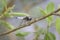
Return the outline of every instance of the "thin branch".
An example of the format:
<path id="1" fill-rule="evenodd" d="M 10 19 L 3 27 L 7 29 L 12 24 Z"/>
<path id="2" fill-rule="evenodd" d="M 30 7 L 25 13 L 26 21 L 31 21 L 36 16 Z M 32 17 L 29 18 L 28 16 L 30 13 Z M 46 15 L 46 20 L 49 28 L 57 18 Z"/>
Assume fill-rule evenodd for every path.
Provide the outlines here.
<path id="1" fill-rule="evenodd" d="M 14 4 L 15 0 L 9 0 L 6 7 L 5 6 L 2 12 L 3 13 L 10 7 L 12 7 Z M 7 6 L 7 9 L 6 8 Z"/>
<path id="2" fill-rule="evenodd" d="M 16 31 L 17 30 L 18 30 L 25 27 L 30 26 L 32 24 L 44 19 L 52 15 L 54 14 L 52 13 L 56 13 L 60 11 L 60 9 L 55 10 L 57 11 L 52 12 L 45 16 L 35 19 L 31 21 L 26 24 L 24 24 L 17 28 L 4 33 L 0 34 L 0 36 L 6 35 Z"/>
<path id="3" fill-rule="evenodd" d="M 60 16 L 60 14 L 54 14 L 52 15 L 59 16 Z"/>
<path id="4" fill-rule="evenodd" d="M 5 8 L 4 6 L 1 16 L 0 14 L 0 19 L 4 17 L 4 16 L 5 12 L 10 11 L 10 8 L 13 7 L 15 0 L 9 0 L 9 1 L 6 6 Z M 6 18 L 4 18 L 4 19 L 5 19 Z"/>

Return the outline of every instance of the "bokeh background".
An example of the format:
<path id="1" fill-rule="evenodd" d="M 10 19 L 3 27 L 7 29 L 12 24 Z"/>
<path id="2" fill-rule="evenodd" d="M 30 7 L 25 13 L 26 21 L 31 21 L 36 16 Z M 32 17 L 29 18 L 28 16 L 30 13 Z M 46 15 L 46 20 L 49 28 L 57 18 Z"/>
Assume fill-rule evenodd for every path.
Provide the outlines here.
<path id="1" fill-rule="evenodd" d="M 15 12 L 22 12 L 27 13 L 33 18 L 37 18 L 43 16 L 41 15 L 40 14 L 40 10 L 39 9 L 40 7 L 44 9 L 46 8 L 46 6 L 49 2 L 53 2 L 55 5 L 55 9 L 59 8 L 58 7 L 59 4 L 60 6 L 60 0 L 15 0 L 14 3 L 15 6 L 13 10 Z M 20 22 L 22 21 L 20 19 L 12 18 L 7 18 L 6 21 L 9 21 L 7 22 L 12 23 L 10 24 L 16 27 L 20 25 L 18 24 L 22 24 Z M 14 33 L 9 34 L 8 36 L 4 36 L 0 37 L 0 40 L 20 40 L 20 38 L 15 36 Z M 56 38 L 56 40 L 60 40 L 60 36 L 56 30 L 54 25 L 54 24 L 50 26 L 52 26 L 49 31 L 55 34 Z M 32 24 L 32 25 L 22 29 L 20 29 L 20 31 L 27 32 L 34 32 L 34 24 Z M 41 27 L 44 28 L 46 28 L 47 24 L 47 22 L 43 20 L 36 23 L 37 24 Z M 30 34 L 24 38 L 26 39 L 24 40 L 33 40 L 34 36 L 34 34 L 32 33 Z M 7 31 L 8 29 L 5 28 L 1 26 L 0 28 L 0 32 L 2 32 L 2 33 Z M 7 1 L 9 2 L 11 0 Z M 35 5 L 34 3 L 35 1 Z M 34 5 L 31 5 L 32 4 Z M 32 7 L 29 7 L 30 6 Z"/>

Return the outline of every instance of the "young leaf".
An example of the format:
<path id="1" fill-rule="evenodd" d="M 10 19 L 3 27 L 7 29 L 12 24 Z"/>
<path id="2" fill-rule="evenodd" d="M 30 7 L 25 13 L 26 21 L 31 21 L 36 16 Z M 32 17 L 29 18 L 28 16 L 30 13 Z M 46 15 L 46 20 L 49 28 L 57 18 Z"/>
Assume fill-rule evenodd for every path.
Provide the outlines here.
<path id="1" fill-rule="evenodd" d="M 7 0 L 0 0 L 0 3 L 3 7 L 7 5 Z"/>
<path id="2" fill-rule="evenodd" d="M 5 17 L 9 17 L 20 16 L 30 16 L 28 14 L 24 13 L 12 12 L 14 13 L 8 13 L 4 14 Z"/>
<path id="3" fill-rule="evenodd" d="M 47 5 L 46 10 L 47 11 L 45 12 L 50 13 L 54 11 L 54 4 L 55 3 L 51 2 Z M 51 16 L 47 18 L 47 22 L 49 23 L 50 26 L 52 20 L 52 16 Z"/>
<path id="4" fill-rule="evenodd" d="M 30 16 L 28 14 L 24 13 L 12 12 L 14 13 L 8 13 L 4 14 L 5 17 L 9 17 L 20 16 Z"/>
<path id="5" fill-rule="evenodd" d="M 46 11 L 41 8 L 40 7 L 40 12 L 42 15 L 46 15 L 47 14 Z"/>
<path id="6" fill-rule="evenodd" d="M 48 25 L 50 25 L 52 20 L 52 16 L 48 17 L 46 19 L 48 23 Z M 47 16 L 47 12 L 41 8 L 40 9 L 40 13 L 45 16 L 46 14 Z"/>
<path id="7" fill-rule="evenodd" d="M 14 12 L 9 14 L 12 16 L 30 16 L 28 14 L 24 13 L 23 13 Z"/>
<path id="8" fill-rule="evenodd" d="M 49 17 L 45 19 L 47 20 L 49 27 L 51 23 L 53 18 L 52 17 L 51 15 L 50 17 Z"/>
<path id="9" fill-rule="evenodd" d="M 0 13 L 1 13 L 3 9 L 6 5 L 7 1 L 5 0 L 0 0 Z"/>
<path id="10" fill-rule="evenodd" d="M 3 5 L 6 6 L 7 6 L 7 0 L 2 0 Z"/>
<path id="11" fill-rule="evenodd" d="M 56 21 L 56 29 L 60 35 L 60 18 L 57 18 Z"/>
<path id="12" fill-rule="evenodd" d="M 9 29 L 14 29 L 14 27 L 7 22 L 2 20 L 0 20 L 0 25 L 2 25 Z"/>
<path id="13" fill-rule="evenodd" d="M 56 40 L 56 39 L 55 35 L 50 32 L 48 33 L 46 33 L 44 39 L 45 40 Z"/>
<path id="14" fill-rule="evenodd" d="M 47 5 L 46 9 L 47 13 L 53 12 L 54 10 L 54 4 L 55 3 L 51 2 Z"/>
<path id="15" fill-rule="evenodd" d="M 22 37 L 27 36 L 30 32 L 20 32 L 15 34 L 17 35 L 15 36 Z"/>
<path id="16" fill-rule="evenodd" d="M 7 13 L 2 16 L 7 17 L 9 17 L 7 18 L 14 17 L 12 16 L 8 13 Z"/>

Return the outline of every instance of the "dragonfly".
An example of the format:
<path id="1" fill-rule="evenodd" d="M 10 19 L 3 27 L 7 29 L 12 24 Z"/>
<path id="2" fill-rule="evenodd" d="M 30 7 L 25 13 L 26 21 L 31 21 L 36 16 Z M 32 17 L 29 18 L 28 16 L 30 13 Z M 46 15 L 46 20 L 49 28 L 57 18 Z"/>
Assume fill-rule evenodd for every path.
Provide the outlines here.
<path id="1" fill-rule="evenodd" d="M 28 16 L 24 16 L 26 17 L 16 17 L 16 19 L 18 19 L 23 20 L 19 23 L 23 24 L 27 24 L 26 23 L 32 20 L 32 18 Z"/>
<path id="2" fill-rule="evenodd" d="M 23 17 L 16 17 L 17 19 L 21 19 L 27 21 L 31 21 L 33 19 L 30 17 L 27 16 Z"/>

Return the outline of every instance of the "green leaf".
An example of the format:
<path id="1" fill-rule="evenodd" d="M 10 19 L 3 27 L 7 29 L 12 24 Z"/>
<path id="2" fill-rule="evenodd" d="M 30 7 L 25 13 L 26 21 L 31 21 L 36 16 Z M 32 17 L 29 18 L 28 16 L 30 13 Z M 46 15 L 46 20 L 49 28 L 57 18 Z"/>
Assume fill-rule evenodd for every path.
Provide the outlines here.
<path id="1" fill-rule="evenodd" d="M 20 32 L 15 34 L 17 35 L 15 36 L 22 37 L 27 36 L 30 32 Z"/>
<path id="2" fill-rule="evenodd" d="M 53 12 L 55 7 L 54 8 L 54 4 L 55 3 L 51 2 L 47 5 L 46 9 L 47 13 L 49 13 Z"/>
<path id="3" fill-rule="evenodd" d="M 41 8 L 40 7 L 40 12 L 42 15 L 46 15 L 47 14 L 46 11 Z"/>
<path id="4" fill-rule="evenodd" d="M 7 22 L 2 20 L 0 20 L 0 25 L 1 25 L 9 29 L 14 29 L 14 27 Z"/>
<path id="5" fill-rule="evenodd" d="M 56 36 L 50 32 L 48 33 L 46 33 L 44 39 L 45 40 L 56 40 Z"/>
<path id="6" fill-rule="evenodd" d="M 47 20 L 49 27 L 51 23 L 53 18 L 51 17 L 53 16 L 48 16 L 50 17 L 46 18 L 46 19 Z"/>
<path id="7" fill-rule="evenodd" d="M 0 5 L 2 5 L 2 7 L 6 6 L 7 4 L 7 0 L 0 0 Z"/>
<path id="8" fill-rule="evenodd" d="M 29 15 L 25 13 L 14 12 L 9 14 L 12 16 L 29 16 Z"/>
<path id="9" fill-rule="evenodd" d="M 7 5 L 7 0 L 0 0 L 2 7 L 8 6 Z"/>
<path id="10" fill-rule="evenodd" d="M 9 17 L 20 16 L 30 16 L 26 13 L 21 13 L 17 12 L 14 12 L 10 13 L 5 13 L 4 15 L 5 17 Z"/>
<path id="11" fill-rule="evenodd" d="M 2 4 L 5 6 L 7 6 L 7 0 L 2 0 Z"/>
<path id="12" fill-rule="evenodd" d="M 47 14 L 53 12 L 55 8 L 54 5 L 53 1 L 52 3 L 51 1 L 47 6 L 45 12 L 46 10 Z M 47 18 L 47 21 L 50 26 L 51 23 L 53 18 L 51 17 L 53 16 L 51 16 Z"/>
<path id="13" fill-rule="evenodd" d="M 57 18 L 56 21 L 56 29 L 60 35 L 60 18 Z"/>
<path id="14" fill-rule="evenodd" d="M 48 17 L 47 16 L 46 21 L 48 22 L 48 25 L 50 25 L 52 20 L 52 16 Z M 41 8 L 40 9 L 40 13 L 45 16 L 46 15 L 47 15 L 47 12 Z"/>
<path id="15" fill-rule="evenodd" d="M 0 0 L 0 13 L 1 13 L 3 9 L 7 4 L 7 0 Z"/>
<path id="16" fill-rule="evenodd" d="M 10 18 L 14 16 L 12 16 L 8 13 L 7 13 L 3 15 L 5 16 L 3 17 L 7 17 Z"/>

